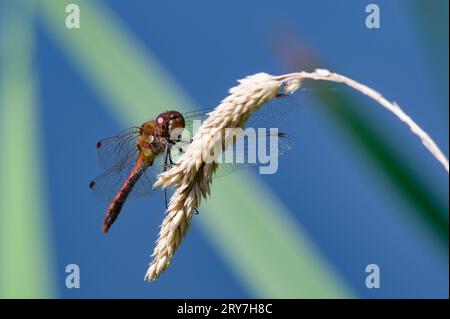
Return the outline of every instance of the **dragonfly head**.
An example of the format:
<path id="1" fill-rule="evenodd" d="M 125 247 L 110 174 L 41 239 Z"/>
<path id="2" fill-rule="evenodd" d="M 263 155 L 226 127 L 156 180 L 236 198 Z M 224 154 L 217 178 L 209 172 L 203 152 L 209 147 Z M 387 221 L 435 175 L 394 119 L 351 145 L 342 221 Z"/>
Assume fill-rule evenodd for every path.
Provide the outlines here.
<path id="1" fill-rule="evenodd" d="M 185 122 L 184 118 L 180 112 L 174 111 L 167 111 L 157 116 L 155 120 L 156 124 L 161 136 L 168 139 L 170 138 L 172 133 L 177 129 L 183 129 L 185 126 Z"/>

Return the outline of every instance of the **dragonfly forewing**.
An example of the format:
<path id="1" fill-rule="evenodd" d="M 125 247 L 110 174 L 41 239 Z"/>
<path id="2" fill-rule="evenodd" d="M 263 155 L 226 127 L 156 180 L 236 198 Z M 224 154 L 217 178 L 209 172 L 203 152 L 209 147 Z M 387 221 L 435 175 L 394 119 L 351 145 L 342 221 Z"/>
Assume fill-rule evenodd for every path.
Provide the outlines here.
<path id="1" fill-rule="evenodd" d="M 125 130 L 120 133 L 116 136 L 111 137 L 103 139 L 97 142 L 96 146 L 97 150 L 98 161 L 104 169 L 109 169 L 115 166 L 119 163 L 125 158 L 132 152 L 137 150 L 136 146 L 140 131 L 140 127 L 133 127 Z"/>
<path id="2" fill-rule="evenodd" d="M 128 154 L 124 157 L 114 166 L 108 169 L 93 180 L 90 184 L 91 191 L 98 199 L 112 201 L 130 176 L 137 163 L 139 152 L 137 148 L 134 150 L 130 150 Z M 138 198 L 154 194 L 153 185 L 157 177 L 163 170 L 163 166 L 164 158 L 163 154 L 158 154 L 150 166 L 143 167 L 143 172 L 135 183 L 128 197 L 131 198 Z"/>

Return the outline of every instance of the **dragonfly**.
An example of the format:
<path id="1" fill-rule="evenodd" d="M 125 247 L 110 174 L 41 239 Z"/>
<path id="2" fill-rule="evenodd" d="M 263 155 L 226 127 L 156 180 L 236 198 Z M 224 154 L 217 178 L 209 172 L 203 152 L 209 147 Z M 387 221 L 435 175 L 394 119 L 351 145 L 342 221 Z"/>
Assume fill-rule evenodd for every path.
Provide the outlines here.
<path id="1" fill-rule="evenodd" d="M 152 187 L 159 174 L 171 168 L 185 151 L 192 141 L 189 137 L 194 135 L 194 121 L 204 121 L 213 109 L 205 109 L 181 114 L 177 111 L 168 111 L 160 114 L 154 119 L 148 121 L 139 126 L 128 128 L 115 136 L 103 139 L 97 142 L 96 146 L 99 163 L 105 171 L 91 181 L 89 187 L 96 198 L 110 202 L 103 219 L 103 233 L 107 232 L 118 217 L 126 201 L 131 198 L 137 198 L 155 194 L 156 190 Z M 249 119 L 244 128 L 265 128 L 274 127 L 295 114 L 299 108 L 299 103 L 295 98 L 289 95 L 278 93 L 274 98 L 260 107 Z M 228 175 L 240 169 L 257 165 L 257 163 L 244 160 L 243 162 L 221 163 L 215 172 L 214 178 Z M 280 132 L 272 133 L 264 133 L 268 137 L 276 137 L 277 155 L 281 155 L 293 148 L 293 138 L 286 134 Z M 246 159 L 250 146 L 243 143 L 235 143 L 235 145 L 241 145 L 241 149 L 236 149 L 236 154 L 243 153 Z M 182 130 L 188 134 L 178 134 L 174 137 L 173 132 Z M 164 189 L 164 200 L 167 209 L 167 196 L 166 189 Z M 273 139 L 269 138 L 267 143 L 273 143 Z"/>

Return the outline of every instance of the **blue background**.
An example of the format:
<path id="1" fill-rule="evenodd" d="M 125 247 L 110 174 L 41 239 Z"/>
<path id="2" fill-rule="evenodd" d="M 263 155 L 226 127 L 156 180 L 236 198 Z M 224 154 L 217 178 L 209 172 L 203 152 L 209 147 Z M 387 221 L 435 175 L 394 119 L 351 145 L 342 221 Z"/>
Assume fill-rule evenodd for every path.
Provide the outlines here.
<path id="1" fill-rule="evenodd" d="M 433 69 L 433 62 L 441 65 L 442 70 L 448 70 L 448 56 L 430 47 L 430 36 L 417 18 L 417 12 L 412 1 L 375 1 L 381 9 L 381 29 L 368 29 L 364 26 L 366 1 L 100 1 L 112 10 L 201 108 L 216 106 L 238 79 L 257 72 L 280 74 L 312 67 L 294 63 L 289 53 L 296 54 L 306 47 L 321 63 L 315 67 L 326 67 L 369 85 L 400 104 L 436 141 L 448 155 L 448 71 L 444 71 L 444 84 Z M 190 297 L 253 297 L 226 265 L 195 222 L 171 266 L 159 280 L 150 285 L 142 280 L 162 216 L 163 202 L 161 196 L 128 202 L 119 221 L 108 235 L 101 233 L 101 219 L 107 204 L 96 200 L 89 192 L 88 183 L 100 170 L 94 150 L 97 139 L 115 134 L 124 128 L 102 107 L 103 103 L 83 80 L 74 65 L 70 63 L 39 20 L 36 27 L 37 41 L 35 64 L 39 77 L 40 122 L 43 126 L 43 142 L 51 231 L 58 296 L 67 298 L 90 297 Z M 442 243 L 410 211 L 414 209 L 382 175 L 382 169 L 364 153 L 326 109 L 330 107 L 316 98 L 317 90 L 296 93 L 302 104 L 300 112 L 280 128 L 296 138 L 296 148 L 280 159 L 280 168 L 277 175 L 259 177 L 286 206 L 357 296 L 365 298 L 417 297 L 448 297 L 448 245 Z M 372 122 L 389 145 L 397 146 L 397 156 L 411 163 L 416 172 L 429 186 L 434 198 L 444 206 L 448 223 L 448 176 L 409 131 L 390 114 L 350 89 L 333 84 L 325 84 L 352 97 L 361 107 L 361 114 Z M 65 284 L 65 266 L 73 262 L 81 266 L 81 289 L 66 289 Z M 365 288 L 365 266 L 372 262 L 381 266 L 381 289 Z M 448 43 L 448 30 L 438 29 L 437 39 Z M 306 88 L 318 87 L 315 82 L 307 82 Z M 448 13 L 448 3 L 443 1 L 439 3 Z M 155 115 L 149 104 L 148 118 Z"/>

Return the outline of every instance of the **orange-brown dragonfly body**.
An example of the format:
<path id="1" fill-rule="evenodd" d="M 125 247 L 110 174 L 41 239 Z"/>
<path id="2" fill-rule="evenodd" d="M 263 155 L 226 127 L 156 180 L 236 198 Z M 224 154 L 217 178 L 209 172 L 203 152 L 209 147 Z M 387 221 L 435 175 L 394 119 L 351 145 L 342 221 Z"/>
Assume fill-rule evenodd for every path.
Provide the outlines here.
<path id="1" fill-rule="evenodd" d="M 177 155 L 182 154 L 190 143 L 193 132 L 195 120 L 204 121 L 213 109 L 207 109 L 183 114 L 176 111 L 168 111 L 160 114 L 154 120 L 150 120 L 138 127 L 129 128 L 116 136 L 104 139 L 97 143 L 97 150 L 100 163 L 106 170 L 90 183 L 90 188 L 96 197 L 110 201 L 103 220 L 103 231 L 107 232 L 120 213 L 127 199 L 131 197 L 138 197 L 153 194 L 153 186 L 158 174 L 167 169 L 173 164 L 172 153 L 173 149 Z M 284 94 L 277 94 L 275 98 L 268 102 L 248 120 L 246 127 L 260 127 L 265 128 L 272 127 L 284 119 L 290 118 L 298 109 L 297 101 Z M 232 173 L 238 169 L 248 167 L 257 164 L 241 163 L 235 165 L 221 164 L 215 173 L 215 177 L 223 176 Z M 281 140 L 276 144 L 280 155 L 292 147 L 292 139 L 286 135 L 281 133 L 276 135 Z M 184 127 L 189 135 L 183 141 L 181 132 Z M 164 190 L 165 203 L 167 208 L 167 199 L 166 190 Z M 268 136 L 273 134 L 263 135 Z"/>
<path id="2" fill-rule="evenodd" d="M 178 128 L 184 128 L 184 118 L 179 112 L 173 111 L 169 111 L 161 114 L 154 120 L 147 121 L 138 129 L 137 143 L 136 147 L 138 152 L 135 164 L 125 181 L 112 200 L 105 214 L 103 222 L 103 232 L 107 232 L 118 216 L 124 204 L 136 183 L 141 177 L 148 167 L 152 166 L 156 156 L 161 154 L 167 150 L 167 141 L 169 141 L 171 132 Z M 101 148 L 111 139 L 105 139 L 97 143 L 97 149 Z M 99 180 L 102 180 L 98 178 L 91 182 L 90 187 L 92 190 L 96 187 Z"/>

